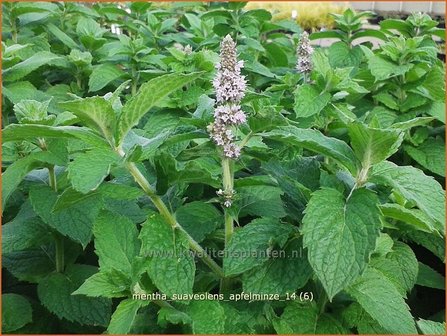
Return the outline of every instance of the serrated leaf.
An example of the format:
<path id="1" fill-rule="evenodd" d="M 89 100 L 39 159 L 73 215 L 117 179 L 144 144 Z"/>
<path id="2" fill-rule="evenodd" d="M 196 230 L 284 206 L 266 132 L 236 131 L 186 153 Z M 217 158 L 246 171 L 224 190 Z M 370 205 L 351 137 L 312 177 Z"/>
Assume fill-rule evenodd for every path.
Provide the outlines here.
<path id="1" fill-rule="evenodd" d="M 244 273 L 242 277 L 243 291 L 248 293 L 269 294 L 274 294 L 285 295 L 285 293 L 292 293 L 306 284 L 312 274 L 312 270 L 308 261 L 307 256 L 303 250 L 301 241 L 297 239 L 292 239 L 283 250 L 276 250 L 277 254 L 276 258 L 271 258 L 263 264 Z"/>
<path id="2" fill-rule="evenodd" d="M 172 307 L 163 307 L 159 310 L 158 315 L 158 323 L 161 327 L 165 328 L 167 326 L 168 322 L 174 324 L 192 324 L 192 322 L 191 317 L 187 314 Z"/>
<path id="3" fill-rule="evenodd" d="M 132 260 L 137 256 L 140 249 L 140 243 L 138 240 L 138 231 L 136 225 L 126 217 L 104 211 L 99 214 L 94 223 L 93 231 L 95 238 L 95 252 L 99 258 L 99 263 L 101 271 L 112 271 L 113 269 L 121 271 L 125 274 L 130 274 L 131 270 Z"/>
<path id="4" fill-rule="evenodd" d="M 417 209 L 409 209 L 397 204 L 392 204 L 388 203 L 380 205 L 380 209 L 385 217 L 392 218 L 403 222 L 417 230 L 418 230 L 430 233 L 436 231 L 436 226 L 431 218 L 427 216 L 421 211 Z"/>
<path id="5" fill-rule="evenodd" d="M 295 99 L 294 110 L 298 118 L 305 118 L 319 113 L 330 102 L 331 96 L 328 92 L 324 92 L 320 93 L 316 88 L 308 84 L 305 84 L 297 88 L 295 92 Z"/>
<path id="6" fill-rule="evenodd" d="M 84 194 L 96 189 L 109 174 L 111 165 L 118 163 L 120 159 L 118 154 L 109 149 L 96 148 L 78 155 L 74 159 L 68 166 L 68 176 L 74 189 Z"/>
<path id="7" fill-rule="evenodd" d="M 120 144 L 124 139 L 124 138 L 131 128 L 138 124 L 140 120 L 151 108 L 155 106 L 163 99 L 171 93 L 179 89 L 190 82 L 198 78 L 199 74 L 195 73 L 187 74 L 180 74 L 174 73 L 155 78 L 144 84 L 140 88 L 138 92 L 123 108 L 118 124 L 118 128 L 117 139 Z"/>
<path id="8" fill-rule="evenodd" d="M 332 189 L 322 189 L 313 194 L 305 211 L 302 230 L 304 247 L 308 248 L 309 261 L 316 274 L 322 283 L 330 300 L 339 292 L 354 282 L 366 267 L 371 254 L 374 250 L 380 227 L 380 214 L 378 208 L 378 198 L 373 192 L 366 189 L 357 189 L 353 191 L 351 197 L 347 200 L 339 191 Z"/>
<path id="9" fill-rule="evenodd" d="M 356 327 L 359 334 L 387 334 L 386 329 L 382 328 L 379 323 L 375 320 L 356 302 L 354 302 L 346 309 L 342 313 L 342 315 L 350 327 Z"/>
<path id="10" fill-rule="evenodd" d="M 226 276 L 235 275 L 251 269 L 264 263 L 268 258 L 268 250 L 273 248 L 276 244 L 283 247 L 293 229 L 290 225 L 280 223 L 278 219 L 268 218 L 261 218 L 252 221 L 243 227 L 235 231 L 226 249 L 226 254 L 223 261 L 223 267 Z"/>
<path id="11" fill-rule="evenodd" d="M 390 252 L 391 252 L 394 242 L 393 240 L 388 234 L 384 233 L 380 233 L 380 236 L 377 238 L 376 247 L 374 251 L 374 255 L 383 256 L 384 256 Z"/>
<path id="12" fill-rule="evenodd" d="M 445 176 L 446 167 L 445 162 L 446 161 L 445 154 L 445 145 L 444 141 L 438 138 L 437 139 L 429 138 L 417 147 L 409 146 L 404 146 L 405 151 L 411 156 L 414 160 L 425 168 L 441 176 Z"/>
<path id="13" fill-rule="evenodd" d="M 48 23 L 46 26 L 49 31 L 58 39 L 65 45 L 71 49 L 77 49 L 78 47 L 77 43 L 73 41 L 73 39 L 64 32 L 58 28 L 58 27 L 51 23 Z"/>
<path id="14" fill-rule="evenodd" d="M 38 247 L 7 253 L 2 256 L 2 266 L 5 268 L 19 280 L 33 283 L 37 283 L 47 276 L 47 275 L 55 270 L 55 243 L 49 243 L 51 244 L 42 245 Z M 64 257 L 66 265 L 72 264 L 79 255 L 81 251 L 79 244 L 67 240 L 64 241 Z M 53 237 L 48 237 L 54 241 Z"/>
<path id="15" fill-rule="evenodd" d="M 438 289 L 445 290 L 445 277 L 440 274 L 436 271 L 434 270 L 430 267 L 420 262 L 419 263 L 419 268 L 416 284 L 421 286 Z"/>
<path id="16" fill-rule="evenodd" d="M 107 326 L 109 322 L 111 313 L 111 300 L 103 298 L 92 298 L 81 295 L 71 295 L 85 280 L 96 272 L 96 268 L 92 266 L 76 264 L 68 267 L 65 273 L 53 273 L 39 283 L 37 289 L 39 298 L 42 304 L 51 312 L 60 318 L 86 325 Z"/>
<path id="17" fill-rule="evenodd" d="M 188 308 L 188 312 L 191 317 L 192 323 L 192 330 L 194 334 L 224 334 L 225 318 L 225 312 L 223 308 L 218 301 L 193 301 Z"/>
<path id="18" fill-rule="evenodd" d="M 397 65 L 389 61 L 384 59 L 379 56 L 373 56 L 369 58 L 368 67 L 373 75 L 378 81 L 385 80 L 391 77 L 402 75 L 409 71 L 413 66 L 413 64 L 409 64 Z"/>
<path id="19" fill-rule="evenodd" d="M 328 56 L 330 63 L 332 67 L 340 67 L 338 68 L 347 67 L 354 67 L 358 66 L 361 62 L 363 55 L 361 48 L 357 46 L 351 47 L 346 43 L 341 41 L 332 44 L 329 48 L 328 52 L 329 52 Z"/>
<path id="20" fill-rule="evenodd" d="M 42 218 L 44 222 L 63 234 L 80 243 L 85 247 L 91 239 L 93 223 L 97 216 L 102 205 L 102 200 L 100 195 L 82 200 L 71 206 L 58 211 L 53 212 L 53 208 L 56 203 L 58 195 L 50 187 L 41 185 L 31 188 L 29 195 L 34 211 Z"/>
<path id="21" fill-rule="evenodd" d="M 52 238 L 50 234 L 49 229 L 39 218 L 29 218 L 22 221 L 14 221 L 7 223 L 2 226 L 2 253 L 10 253 L 16 251 L 24 250 L 28 248 L 35 247 L 45 244 L 51 241 Z"/>
<path id="22" fill-rule="evenodd" d="M 115 65 L 107 63 L 103 63 L 95 67 L 94 68 L 90 76 L 88 84 L 89 88 L 89 92 L 94 92 L 102 89 L 110 83 L 114 81 L 124 75 L 124 72 Z"/>
<path id="23" fill-rule="evenodd" d="M 247 216 L 247 215 L 280 218 L 285 217 L 286 213 L 281 199 L 282 191 L 280 188 L 274 186 L 262 185 L 254 185 L 252 186 L 236 187 L 238 200 L 235 204 L 235 208 L 239 209 L 239 217 L 241 218 Z"/>
<path id="24" fill-rule="evenodd" d="M 285 309 L 280 318 L 273 320 L 273 326 L 278 334 L 345 334 L 347 332 L 340 322 L 330 315 L 325 313 L 321 314 L 320 313 L 315 303 L 301 303 L 293 300 Z"/>
<path id="25" fill-rule="evenodd" d="M 2 213 L 4 210 L 6 205 L 9 198 L 14 191 L 19 186 L 21 182 L 30 171 L 37 168 L 42 165 L 42 162 L 36 160 L 36 154 L 19 159 L 8 167 L 2 174 Z"/>
<path id="26" fill-rule="evenodd" d="M 71 187 L 64 190 L 59 196 L 52 210 L 54 212 L 56 212 L 73 206 L 82 201 L 85 201 L 90 198 L 98 198 L 98 192 L 92 192 L 87 194 L 83 194 L 75 190 Z"/>
<path id="27" fill-rule="evenodd" d="M 112 182 L 106 182 L 101 184 L 97 190 L 105 197 L 118 200 L 135 200 L 140 197 L 145 195 L 143 191 L 140 188 L 123 184 Z"/>
<path id="28" fill-rule="evenodd" d="M 121 334 L 127 334 L 131 329 L 136 317 L 138 310 L 146 304 L 146 302 L 139 300 L 127 299 L 120 302 L 112 316 L 110 323 L 107 329 L 107 333 L 116 335 Z"/>
<path id="29" fill-rule="evenodd" d="M 351 144 L 357 157 L 362 163 L 363 167 L 366 168 L 378 163 L 384 160 L 393 154 L 399 149 L 404 137 L 404 133 L 397 130 L 390 130 L 374 128 L 369 127 L 359 122 L 355 122 L 348 125 L 349 135 L 351 139 Z"/>
<path id="30" fill-rule="evenodd" d="M 116 125 L 116 115 L 110 102 L 101 97 L 95 96 L 61 103 L 58 105 L 62 108 L 72 113 L 78 117 L 82 123 L 96 131 L 108 140 L 110 144 L 114 145 L 114 136 Z"/>
<path id="31" fill-rule="evenodd" d="M 428 233 L 419 231 L 409 231 L 406 235 L 414 242 L 422 246 L 433 253 L 437 257 L 444 262 L 446 253 L 445 248 L 445 238 L 433 235 L 432 233 Z"/>
<path id="32" fill-rule="evenodd" d="M 50 64 L 56 60 L 62 59 L 61 57 L 52 53 L 48 51 L 40 51 L 35 54 L 29 58 L 3 71 L 2 76 L 3 81 L 6 82 L 17 81 L 44 65 Z"/>
<path id="33" fill-rule="evenodd" d="M 446 333 L 446 327 L 445 322 L 442 323 L 428 320 L 420 319 L 416 322 L 418 327 L 424 335 L 445 335 Z"/>
<path id="34" fill-rule="evenodd" d="M 375 270 L 368 268 L 365 272 L 351 287 L 347 289 L 348 293 L 353 296 L 366 312 L 390 333 L 401 334 L 417 334 L 413 318 L 410 313 L 409 308 L 402 297 L 392 283 Z"/>
<path id="35" fill-rule="evenodd" d="M 211 204 L 200 201 L 187 203 L 177 209 L 175 214 L 178 222 L 198 243 L 204 240 L 207 235 L 211 233 L 217 228 L 223 224 L 222 214 Z"/>
<path id="36" fill-rule="evenodd" d="M 17 294 L 10 293 L 6 294 L 2 294 L 2 332 L 9 333 L 18 329 L 33 321 L 32 307 L 28 300 L 24 297 Z"/>
<path id="37" fill-rule="evenodd" d="M 195 268 L 194 259 L 189 252 L 189 244 L 184 232 L 172 228 L 159 214 L 152 214 L 142 226 L 139 237 L 142 243 L 142 246 L 140 254 L 147 259 L 147 270 L 150 277 L 159 290 L 169 296 L 180 293 L 183 294 L 191 294 L 194 282 Z"/>
<path id="38" fill-rule="evenodd" d="M 415 284 L 418 273 L 418 262 L 413 252 L 409 246 L 401 242 L 395 242 L 392 251 L 386 255 L 386 257 L 376 259 L 371 261 L 370 265 L 376 270 L 378 271 L 389 280 L 390 280 L 399 291 L 403 297 L 406 297 L 406 292 L 409 292 Z"/>
<path id="39" fill-rule="evenodd" d="M 72 295 L 83 295 L 91 297 L 98 297 L 115 298 L 127 296 L 130 292 L 130 288 L 131 284 L 128 276 L 117 270 L 113 269 L 109 271 L 101 271 L 93 275 L 87 279 L 85 281 Z"/>
<path id="40" fill-rule="evenodd" d="M 63 138 L 78 139 L 94 146 L 101 147 L 111 147 L 105 140 L 88 129 L 87 128 L 71 126 L 61 126 L 55 127 L 43 125 L 33 125 L 25 124 L 21 125 L 17 124 L 11 124 L 4 128 L 2 132 L 2 142 L 27 140 L 34 141 L 38 138 Z"/>
<path id="41" fill-rule="evenodd" d="M 344 142 L 338 139 L 324 136 L 323 134 L 316 130 L 308 129 L 303 129 L 292 126 L 288 126 L 286 127 L 280 127 L 277 129 L 266 134 L 268 137 L 286 142 L 290 145 L 290 144 L 302 147 L 325 155 L 333 159 L 343 166 L 345 166 L 353 175 L 359 168 L 359 162 L 351 148 Z"/>
<path id="42" fill-rule="evenodd" d="M 391 186 L 404 196 L 407 200 L 415 202 L 418 207 L 429 217 L 438 222 L 437 229 L 445 233 L 445 192 L 437 181 L 433 178 L 424 174 L 421 170 L 410 166 L 398 166 L 393 163 L 386 161 L 375 166 L 372 175 L 371 180 Z"/>

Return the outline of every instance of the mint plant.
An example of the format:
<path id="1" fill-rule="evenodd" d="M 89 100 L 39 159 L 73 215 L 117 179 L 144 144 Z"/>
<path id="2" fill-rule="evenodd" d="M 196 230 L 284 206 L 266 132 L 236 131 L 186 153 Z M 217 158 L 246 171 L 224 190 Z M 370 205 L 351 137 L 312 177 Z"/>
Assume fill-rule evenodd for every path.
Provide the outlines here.
<path id="1" fill-rule="evenodd" d="M 2 206 L 2 265 L 3 269 L 2 326 L 5 333 L 55 334 L 59 333 L 102 334 L 444 334 L 445 192 L 443 178 L 445 174 L 445 66 L 437 58 L 437 37 L 445 38 L 437 23 L 426 15 L 414 14 L 404 21 L 386 19 L 374 34 L 362 28 L 362 19 L 373 14 L 348 11 L 335 19 L 338 41 L 326 49 L 310 43 L 324 32 L 309 35 L 288 19 L 270 23 L 271 13 L 262 9 L 244 10 L 245 3 L 132 3 L 127 4 L 3 3 Z M 382 41 L 377 48 L 353 43 L 359 37 L 380 36 Z"/>

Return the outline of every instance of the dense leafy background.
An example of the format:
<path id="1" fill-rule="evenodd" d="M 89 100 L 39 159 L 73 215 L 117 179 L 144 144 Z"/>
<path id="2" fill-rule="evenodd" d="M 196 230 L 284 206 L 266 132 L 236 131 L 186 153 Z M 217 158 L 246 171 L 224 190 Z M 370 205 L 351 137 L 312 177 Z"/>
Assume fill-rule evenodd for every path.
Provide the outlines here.
<path id="1" fill-rule="evenodd" d="M 295 49 L 302 29 L 292 20 L 272 20 L 271 12 L 261 9 L 244 9 L 244 3 L 95 4 L 26 2 L 3 3 L 2 56 L 3 197 L 2 256 L 3 275 L 2 324 L 4 333 L 287 333 L 367 333 L 444 334 L 445 190 L 445 65 L 438 58 L 439 42 L 446 34 L 428 15 L 413 14 L 405 20 L 383 19 L 378 30 L 363 29 L 362 23 L 373 14 L 348 11 L 334 16 L 335 29 L 312 34 L 310 39 L 335 38 L 330 48 L 316 48 L 313 58 L 314 70 L 307 82 L 295 70 Z M 159 292 L 166 294 L 219 293 L 220 274 L 189 254 L 192 241 L 214 250 L 224 249 L 223 212 L 216 191 L 223 184 L 219 153 L 206 132 L 214 107 L 212 84 L 221 38 L 228 33 L 235 37 L 249 87 L 242 105 L 249 122 L 238 130 L 238 138 L 247 140 L 242 157 L 234 163 L 236 199 L 230 211 L 238 226 L 226 249 L 231 252 L 284 250 L 289 255 L 300 250 L 301 258 L 214 258 L 232 280 L 226 293 L 297 293 L 296 300 L 255 302 L 197 301 L 172 302 L 132 300 L 132 294 Z M 163 203 L 183 229 L 172 229 L 155 207 Z M 149 258 L 146 254 L 152 251 L 171 252 L 171 258 Z M 301 293 L 313 293 L 313 301 L 299 299 Z M 380 48 L 372 48 L 371 39 L 381 40 Z M 146 184 L 135 184 L 136 173 Z"/>

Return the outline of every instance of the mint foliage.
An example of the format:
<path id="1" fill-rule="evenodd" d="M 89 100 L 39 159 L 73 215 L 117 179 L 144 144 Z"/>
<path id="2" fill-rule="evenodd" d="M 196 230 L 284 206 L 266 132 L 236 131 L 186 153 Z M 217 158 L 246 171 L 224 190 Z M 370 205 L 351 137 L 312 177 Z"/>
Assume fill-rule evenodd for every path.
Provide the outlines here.
<path id="1" fill-rule="evenodd" d="M 372 12 L 314 4 L 235 2 L 91 2 L 16 2 L 2 2 L 2 331 L 8 334 L 265 334 L 445 334 L 445 64 L 443 19 L 420 12 L 383 18 Z M 312 16 L 326 6 L 332 13 Z"/>

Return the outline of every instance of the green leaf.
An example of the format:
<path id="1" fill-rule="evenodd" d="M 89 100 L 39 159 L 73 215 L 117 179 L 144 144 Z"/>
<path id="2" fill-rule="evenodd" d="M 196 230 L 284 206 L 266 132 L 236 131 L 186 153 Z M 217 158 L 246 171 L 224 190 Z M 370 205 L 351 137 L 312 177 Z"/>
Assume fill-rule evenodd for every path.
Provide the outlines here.
<path id="1" fill-rule="evenodd" d="M 58 28 L 58 27 L 51 23 L 48 23 L 46 26 L 49 31 L 66 46 L 71 49 L 77 49 L 78 47 L 77 43 L 73 41 L 73 39 L 64 32 Z"/>
<path id="2" fill-rule="evenodd" d="M 239 200 L 235 204 L 235 209 L 239 210 L 239 217 L 241 218 L 249 215 L 254 216 L 281 218 L 287 216 L 281 199 L 282 192 L 280 188 L 274 186 L 262 185 L 245 186 L 239 187 L 236 181 L 236 188 Z"/>
<path id="3" fill-rule="evenodd" d="M 413 318 L 410 313 L 409 308 L 402 297 L 392 283 L 374 269 L 368 268 L 362 276 L 347 290 L 350 295 L 354 297 L 364 310 L 384 328 L 390 333 L 399 334 L 417 334 Z"/>
<path id="4" fill-rule="evenodd" d="M 445 154 L 445 144 L 443 140 L 439 138 L 435 139 L 429 138 L 417 147 L 409 146 L 404 146 L 405 151 L 410 155 L 414 160 L 425 168 L 441 176 L 445 176 L 446 167 L 445 163 L 446 159 Z"/>
<path id="5" fill-rule="evenodd" d="M 354 282 L 364 270 L 371 254 L 374 250 L 380 227 L 380 214 L 377 207 L 378 199 L 374 193 L 366 189 L 357 189 L 353 191 L 351 197 L 347 199 L 339 192 L 333 189 L 321 189 L 313 194 L 305 211 L 302 230 L 304 247 L 308 248 L 309 261 L 316 274 L 322 283 L 330 300 L 339 292 Z"/>
<path id="6" fill-rule="evenodd" d="M 14 221 L 7 223 L 2 226 L 2 253 L 10 253 L 16 251 L 24 250 L 28 248 L 43 245 L 51 241 L 49 229 L 39 218 L 29 218 L 22 221 Z"/>
<path id="7" fill-rule="evenodd" d="M 278 334 L 344 334 L 348 333 L 347 331 L 337 319 L 326 313 L 320 314 L 317 305 L 314 303 L 302 303 L 298 301 L 292 301 L 285 309 L 281 317 L 273 320 L 273 324 L 275 329 Z"/>
<path id="8" fill-rule="evenodd" d="M 112 269 L 109 271 L 101 271 L 93 275 L 86 280 L 72 295 L 85 295 L 91 297 L 100 297 L 115 298 L 127 296 L 130 292 L 130 288 L 131 284 L 128 276 L 117 270 Z"/>
<path id="9" fill-rule="evenodd" d="M 445 335 L 446 333 L 446 327 L 445 322 L 442 323 L 428 320 L 420 319 L 417 322 L 418 329 L 425 335 Z"/>
<path id="10" fill-rule="evenodd" d="M 437 229 L 445 233 L 444 222 L 445 224 L 445 192 L 437 181 L 432 177 L 426 175 L 419 169 L 409 166 L 398 166 L 390 162 L 383 162 L 374 167 L 371 180 L 379 183 L 383 183 L 393 188 L 405 197 L 407 200 L 412 201 L 430 218 L 438 222 Z"/>
<path id="11" fill-rule="evenodd" d="M 378 258 L 370 262 L 370 265 L 390 280 L 399 291 L 404 298 L 407 292 L 409 292 L 415 285 L 418 273 L 418 262 L 411 248 L 407 245 L 401 242 L 395 242 L 392 251 L 382 258 Z"/>
<path id="12" fill-rule="evenodd" d="M 48 116 L 48 108 L 51 100 L 47 100 L 46 102 L 41 102 L 34 100 L 23 100 L 18 103 L 14 105 L 14 111 L 16 116 L 19 123 L 24 124 L 52 124 L 56 117 L 53 115 Z"/>
<path id="13" fill-rule="evenodd" d="M 427 114 L 432 116 L 438 120 L 445 124 L 446 121 L 445 112 L 446 107 L 445 102 L 441 102 L 435 101 L 436 102 L 432 102 L 429 109 L 426 110 Z"/>
<path id="14" fill-rule="evenodd" d="M 330 52 L 328 56 L 331 66 L 335 68 L 352 67 L 357 67 L 361 62 L 363 57 L 363 53 L 360 47 L 356 46 L 352 47 L 344 42 L 340 41 L 332 44 L 329 48 L 328 52 Z"/>
<path id="15" fill-rule="evenodd" d="M 278 219 L 268 218 L 256 219 L 243 227 L 235 231 L 226 249 L 226 254 L 223 261 L 223 267 L 226 276 L 235 275 L 251 269 L 264 263 L 269 258 L 268 251 L 276 245 L 283 247 L 292 231 L 293 227 L 287 224 L 280 223 Z"/>
<path id="16" fill-rule="evenodd" d="M 125 274 L 130 274 L 131 270 L 132 260 L 138 255 L 140 248 L 140 243 L 138 240 L 138 231 L 136 225 L 126 217 L 104 211 L 99 214 L 94 223 L 93 231 L 95 238 L 95 251 L 99 258 L 99 263 L 101 271 L 112 271 L 113 269 L 121 271 Z"/>
<path id="17" fill-rule="evenodd" d="M 379 56 L 371 56 L 368 61 L 368 67 L 373 75 L 377 81 L 386 80 L 392 77 L 402 75 L 409 71 L 413 66 L 413 64 L 409 64 L 397 65 L 389 61 L 384 59 Z"/>
<path id="18" fill-rule="evenodd" d="M 124 72 L 115 65 L 107 63 L 103 63 L 95 67 L 94 68 L 90 76 L 88 84 L 89 88 L 89 92 L 94 92 L 102 89 L 110 83 L 114 81 L 124 75 Z"/>
<path id="19" fill-rule="evenodd" d="M 29 58 L 3 71 L 2 78 L 4 82 L 17 81 L 44 65 L 52 64 L 56 60 L 62 59 L 61 57 L 52 53 L 48 51 L 39 51 Z"/>
<path id="20" fill-rule="evenodd" d="M 222 214 L 211 204 L 200 201 L 188 203 L 178 208 L 175 214 L 178 222 L 198 243 L 205 239 L 207 235 L 213 232 L 217 228 L 223 224 Z"/>
<path id="21" fill-rule="evenodd" d="M 174 324 L 187 324 L 185 325 L 192 324 L 192 322 L 191 317 L 187 314 L 172 307 L 163 307 L 159 310 L 158 315 L 158 323 L 161 327 L 166 328 L 168 322 Z"/>
<path id="22" fill-rule="evenodd" d="M 199 77 L 199 74 L 195 73 L 187 74 L 180 74 L 174 73 L 157 77 L 142 85 L 137 93 L 123 108 L 118 125 L 118 143 L 121 143 L 131 128 L 138 124 L 140 120 L 148 111 L 171 93 L 179 89 Z"/>
<path id="23" fill-rule="evenodd" d="M 87 128 L 71 126 L 63 126 L 55 127 L 43 125 L 33 125 L 25 124 L 21 125 L 17 124 L 11 124 L 4 128 L 2 132 L 2 142 L 27 140 L 34 141 L 38 138 L 65 138 L 78 139 L 97 147 L 111 147 L 104 139 L 92 132 Z"/>
<path id="24" fill-rule="evenodd" d="M 263 294 L 276 294 L 285 295 L 285 293 L 292 293 L 306 284 L 312 274 L 312 270 L 305 254 L 303 252 L 302 243 L 299 239 L 294 239 L 289 242 L 283 250 L 276 250 L 272 251 L 272 256 L 267 262 L 244 273 L 242 277 L 243 288 L 243 292 Z"/>
<path id="25" fill-rule="evenodd" d="M 188 312 L 191 317 L 192 321 L 192 330 L 194 334 L 224 334 L 225 318 L 225 312 L 223 308 L 218 301 L 193 301 L 188 308 Z"/>
<path id="26" fill-rule="evenodd" d="M 8 200 L 11 195 L 16 189 L 20 184 L 21 182 L 29 172 L 41 166 L 43 163 L 37 160 L 35 155 L 32 155 L 25 157 L 18 160 L 9 166 L 2 175 L 2 213 Z"/>
<path id="27" fill-rule="evenodd" d="M 338 139 L 324 136 L 323 134 L 316 130 L 298 128 L 293 126 L 287 126 L 285 127 L 280 127 L 277 129 L 266 134 L 268 137 L 286 142 L 290 145 L 295 145 L 320 153 L 329 157 L 348 169 L 351 173 L 355 174 L 359 168 L 359 162 L 351 148 L 344 142 Z"/>
<path id="28" fill-rule="evenodd" d="M 438 273 L 438 272 L 434 270 L 430 267 L 420 262 L 419 263 L 419 270 L 416 283 L 418 285 L 426 287 L 438 289 L 445 290 L 445 277 Z"/>
<path id="29" fill-rule="evenodd" d="M 388 234 L 384 233 L 380 233 L 380 235 L 377 240 L 375 250 L 373 255 L 384 256 L 387 254 L 392 251 L 392 246 L 393 248 L 394 242 L 393 240 Z"/>
<path id="30" fill-rule="evenodd" d="M 75 157 L 73 161 L 68 164 L 68 176 L 74 189 L 84 194 L 96 189 L 110 173 L 111 165 L 118 163 L 120 159 L 118 155 L 110 149 L 105 149 L 97 148 L 80 154 Z"/>
<path id="31" fill-rule="evenodd" d="M 55 247 L 54 243 L 47 244 L 19 251 L 11 252 L 3 255 L 2 260 L 2 265 L 19 280 L 33 283 L 37 283 L 44 278 L 55 269 Z M 64 257 L 66 265 L 72 264 L 79 255 L 81 251 L 79 244 L 70 241 L 67 238 L 64 242 Z M 50 240 L 54 240 L 52 236 L 48 235 Z"/>
<path id="32" fill-rule="evenodd" d="M 183 294 L 192 294 L 192 290 L 194 281 L 195 269 L 194 259 L 189 252 L 189 244 L 184 232 L 172 228 L 159 214 L 152 214 L 142 226 L 139 238 L 142 242 L 141 255 L 147 259 L 147 270 L 150 277 L 159 290 L 169 296 L 180 293 Z"/>
<path id="33" fill-rule="evenodd" d="M 105 182 L 100 185 L 97 190 L 99 192 L 105 197 L 118 200 L 135 200 L 145 195 L 143 191 L 140 188 L 123 184 L 116 183 L 112 182 Z"/>
<path id="34" fill-rule="evenodd" d="M 418 117 L 409 120 L 392 124 L 389 128 L 395 129 L 399 129 L 403 131 L 419 126 L 424 126 L 433 121 L 433 117 Z"/>
<path id="35" fill-rule="evenodd" d="M 40 282 L 37 288 L 39 298 L 41 302 L 49 311 L 53 313 L 61 319 L 79 323 L 83 325 L 92 325 L 107 326 L 109 322 L 111 313 L 111 300 L 103 298 L 93 298 L 80 295 L 71 295 L 84 281 L 96 272 L 96 268 L 92 266 L 75 264 L 68 267 L 65 273 L 52 273 Z"/>
<path id="36" fill-rule="evenodd" d="M 351 145 L 358 159 L 362 162 L 362 167 L 367 168 L 384 160 L 396 152 L 399 148 L 403 140 L 404 133 L 398 130 L 391 130 L 371 128 L 359 122 L 354 122 L 348 125 L 348 129 L 351 140 Z"/>
<path id="37" fill-rule="evenodd" d="M 406 223 L 414 229 L 430 233 L 436 231 L 435 222 L 427 216 L 421 211 L 417 209 L 409 209 L 397 204 L 386 203 L 379 206 L 384 216 L 390 218 Z"/>
<path id="38" fill-rule="evenodd" d="M 405 235 L 409 238 L 414 242 L 422 246 L 433 253 L 437 257 L 444 262 L 446 253 L 445 248 L 445 238 L 434 235 L 432 233 L 428 233 L 419 231 L 410 231 Z"/>
<path id="39" fill-rule="evenodd" d="M 330 102 L 331 96 L 328 92 L 321 92 L 314 87 L 308 84 L 304 84 L 296 89 L 295 94 L 295 99 L 294 110 L 298 118 L 305 118 L 320 113 L 323 108 Z"/>
<path id="40" fill-rule="evenodd" d="M 61 210 L 53 212 L 53 208 L 56 203 L 58 195 L 50 187 L 41 185 L 30 188 L 29 196 L 34 210 L 44 221 L 62 234 L 67 236 L 74 240 L 79 242 L 85 247 L 91 239 L 93 223 L 97 216 L 102 205 L 102 200 L 99 194 L 95 197 L 83 198 L 74 204 Z"/>
<path id="41" fill-rule="evenodd" d="M 116 115 L 110 102 L 101 97 L 96 96 L 60 103 L 59 106 L 76 115 L 84 125 L 96 131 L 108 140 L 110 144 L 114 144 L 114 136 L 116 124 Z"/>
<path id="42" fill-rule="evenodd" d="M 110 323 L 107 329 L 108 334 L 120 335 L 129 333 L 135 320 L 137 313 L 140 308 L 146 304 L 146 302 L 139 300 L 127 299 L 120 302 L 112 316 Z"/>
<path id="43" fill-rule="evenodd" d="M 387 334 L 387 331 L 381 327 L 379 323 L 375 320 L 356 302 L 353 302 L 347 309 L 343 310 L 342 315 L 347 324 L 351 327 L 356 327 L 359 334 Z"/>
<path id="44" fill-rule="evenodd" d="M 53 207 L 52 211 L 55 212 L 68 208 L 82 201 L 85 201 L 90 198 L 93 198 L 93 200 L 99 196 L 97 191 L 86 194 L 83 194 L 75 190 L 71 187 L 64 190 L 59 196 L 54 206 Z"/>
<path id="45" fill-rule="evenodd" d="M 2 294 L 2 332 L 9 333 L 18 329 L 24 326 L 29 323 L 33 321 L 32 313 L 32 309 L 31 305 L 28 300 L 24 297 L 17 294 L 10 293 L 6 294 Z"/>

